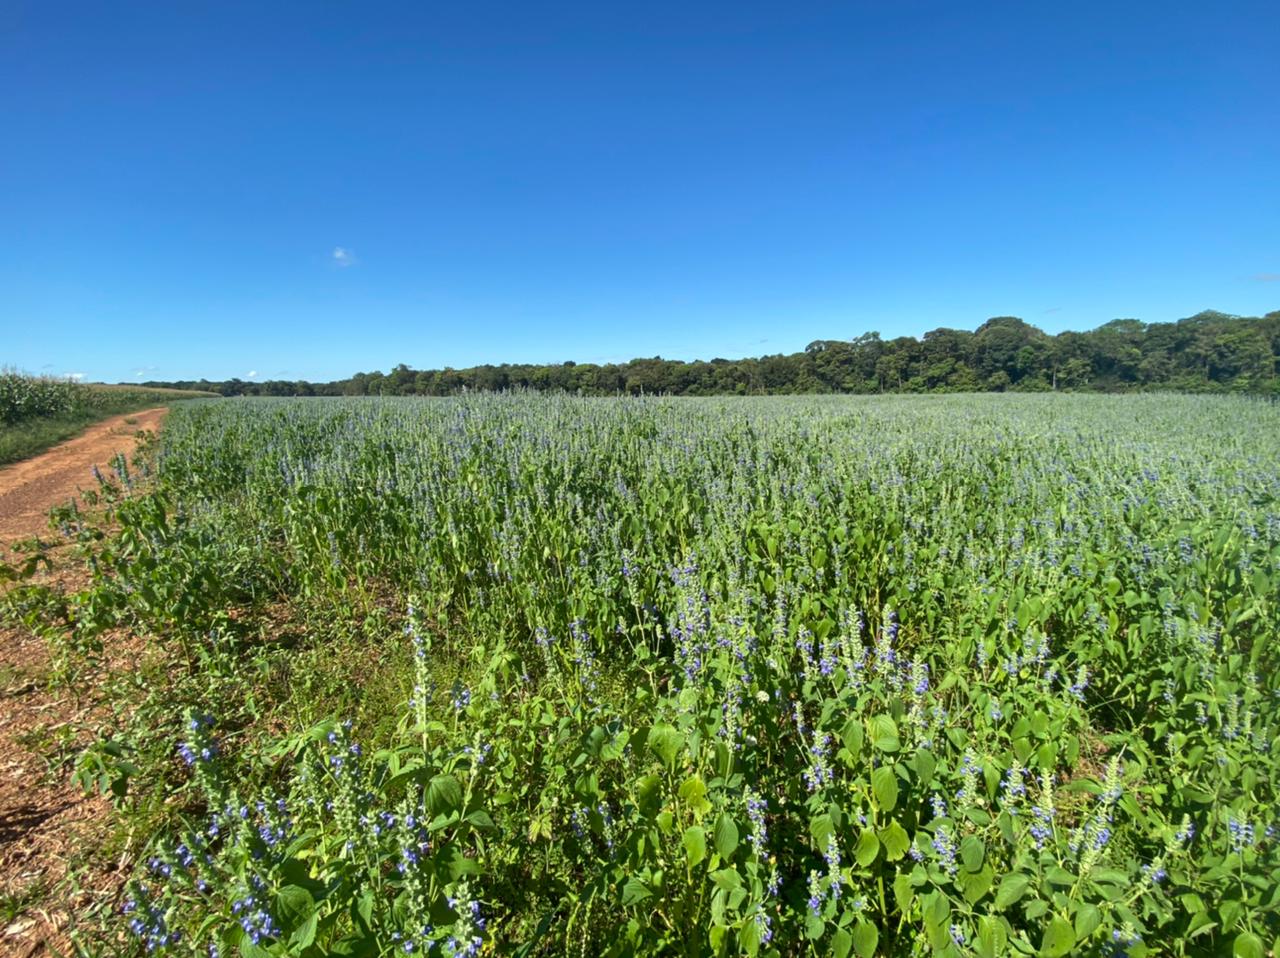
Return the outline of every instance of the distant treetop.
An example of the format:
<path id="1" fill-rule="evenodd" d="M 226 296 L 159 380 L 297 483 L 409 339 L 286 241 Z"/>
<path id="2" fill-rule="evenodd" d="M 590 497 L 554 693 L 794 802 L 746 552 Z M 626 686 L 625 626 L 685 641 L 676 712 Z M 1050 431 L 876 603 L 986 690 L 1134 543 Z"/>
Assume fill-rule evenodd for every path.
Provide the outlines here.
<path id="1" fill-rule="evenodd" d="M 652 357 L 616 364 L 577 363 L 484 365 L 463 369 L 416 369 L 402 362 L 387 374 L 358 372 L 348 379 L 325 383 L 299 381 L 149 382 L 144 385 L 213 390 L 226 395 L 308 396 L 313 395 L 450 395 L 466 390 L 526 389 L 577 392 L 590 395 L 640 394 L 717 395 L 963 391 L 1133 390 L 1224 391 L 1279 396 L 1280 310 L 1260 317 L 1241 317 L 1207 310 L 1176 322 L 1148 324 L 1132 318 L 1115 319 L 1091 331 L 1048 334 L 1015 316 L 993 317 L 973 331 L 939 328 L 922 335 L 883 340 L 878 332 L 865 332 L 848 340 L 814 340 L 802 352 L 753 358 L 682 361 Z"/>

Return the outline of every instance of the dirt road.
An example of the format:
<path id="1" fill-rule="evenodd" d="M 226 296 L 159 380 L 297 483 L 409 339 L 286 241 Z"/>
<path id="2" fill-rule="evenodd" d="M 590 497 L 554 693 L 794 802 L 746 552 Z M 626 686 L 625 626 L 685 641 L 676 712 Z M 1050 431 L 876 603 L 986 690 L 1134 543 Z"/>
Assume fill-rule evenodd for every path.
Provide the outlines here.
<path id="1" fill-rule="evenodd" d="M 156 408 L 112 418 L 91 426 L 85 433 L 33 458 L 0 469 L 0 543 L 9 543 L 22 538 L 47 533 L 47 511 L 77 496 L 79 490 L 95 487 L 91 469 L 96 465 L 105 470 L 111 458 L 118 452 L 132 453 L 135 434 L 140 430 L 156 431 L 167 409 Z"/>

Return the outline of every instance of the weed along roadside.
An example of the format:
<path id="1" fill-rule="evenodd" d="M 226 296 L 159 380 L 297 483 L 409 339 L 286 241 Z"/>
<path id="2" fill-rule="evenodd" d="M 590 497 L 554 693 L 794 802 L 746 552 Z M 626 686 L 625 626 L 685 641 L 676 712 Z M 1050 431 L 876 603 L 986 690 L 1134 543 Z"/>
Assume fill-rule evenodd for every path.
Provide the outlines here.
<path id="1" fill-rule="evenodd" d="M 1278 937 L 1276 572 L 1280 559 L 1280 409 L 1239 397 L 1047 395 L 659 399 L 480 394 L 447 399 L 211 400 L 174 406 L 159 441 L 123 471 L 106 471 L 64 530 L 87 564 L 84 582 L 18 581 L 5 595 L 6 622 L 44 635 L 58 667 L 50 680 L 99 705 L 73 762 L 78 782 L 101 795 L 109 824 L 83 868 L 109 857 L 121 877 L 118 896 L 69 916 L 68 937 L 90 953 L 237 955 L 882 955 L 1267 954 Z M 122 642 L 131 642 L 131 669 L 102 668 Z M 40 903 L 10 904 L 15 919 Z"/>

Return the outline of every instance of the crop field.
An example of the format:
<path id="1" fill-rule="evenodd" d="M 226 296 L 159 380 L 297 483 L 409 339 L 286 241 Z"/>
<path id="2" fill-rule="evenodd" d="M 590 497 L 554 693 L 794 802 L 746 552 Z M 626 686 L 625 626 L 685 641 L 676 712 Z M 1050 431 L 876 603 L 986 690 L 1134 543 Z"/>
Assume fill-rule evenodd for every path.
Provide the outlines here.
<path id="1" fill-rule="evenodd" d="M 128 888 L 98 922 L 89 951 L 186 955 L 898 956 L 1275 955 L 1280 927 L 1280 752 L 1277 588 L 1280 584 L 1280 406 L 1240 397 L 1054 395 L 632 400 L 485 394 L 451 399 L 215 400 L 175 407 L 157 445 L 103 478 L 90 511 L 64 510 L 55 518 L 92 559 L 93 583 L 72 595 L 18 588 L 8 600 L 49 634 L 66 684 L 83 683 L 124 632 L 146 638 L 135 667 L 100 678 L 115 715 L 77 764 L 76 779 L 113 799 L 116 830 L 103 854 L 129 864 Z"/>

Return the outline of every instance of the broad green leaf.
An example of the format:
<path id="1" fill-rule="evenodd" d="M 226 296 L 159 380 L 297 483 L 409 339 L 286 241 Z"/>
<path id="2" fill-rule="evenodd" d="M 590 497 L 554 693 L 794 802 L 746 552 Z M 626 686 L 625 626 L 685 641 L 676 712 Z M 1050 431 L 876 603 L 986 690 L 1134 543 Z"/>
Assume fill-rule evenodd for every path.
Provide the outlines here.
<path id="1" fill-rule="evenodd" d="M 996 910 L 1004 910 L 1021 899 L 1028 889 L 1030 882 L 1029 877 L 1023 873 L 1015 872 L 1006 875 L 1001 881 L 998 887 L 994 903 Z"/>
<path id="2" fill-rule="evenodd" d="M 662 787 L 661 779 L 655 775 L 647 775 L 636 781 L 635 792 L 639 809 L 642 815 L 647 818 L 652 818 L 661 807 L 662 803 L 661 791 Z"/>
<path id="3" fill-rule="evenodd" d="M 450 774 L 441 774 L 432 778 L 427 790 L 426 800 L 428 808 L 433 816 L 444 815 L 461 809 L 463 798 L 463 789 L 458 779 Z"/>
<path id="4" fill-rule="evenodd" d="M 681 800 L 699 816 L 704 814 L 711 809 L 710 803 L 705 799 L 707 788 L 701 777 L 695 774 L 686 779 L 681 785 L 678 793 Z"/>
<path id="5" fill-rule="evenodd" d="M 847 958 L 854 943 L 853 938 L 847 930 L 842 927 L 838 927 L 832 935 L 831 948 L 831 955 L 835 958 Z"/>
<path id="6" fill-rule="evenodd" d="M 1245 931 L 1237 935 L 1233 942 L 1232 951 L 1234 958 L 1264 958 L 1264 949 L 1262 941 L 1253 932 Z"/>
<path id="7" fill-rule="evenodd" d="M 634 877 L 627 880 L 623 887 L 622 898 L 623 907 L 634 905 L 652 896 L 652 891 L 645 883 Z"/>
<path id="8" fill-rule="evenodd" d="M 1077 909 L 1074 921 L 1074 929 L 1077 940 L 1082 941 L 1087 939 L 1101 924 L 1101 914 L 1097 906 L 1091 903 L 1083 903 Z"/>
<path id="9" fill-rule="evenodd" d="M 880 843 L 874 832 L 869 829 L 865 829 L 861 833 L 854 852 L 855 860 L 863 867 L 868 867 L 876 860 L 880 847 Z"/>
<path id="10" fill-rule="evenodd" d="M 864 731 L 861 719 L 854 717 L 847 721 L 841 732 L 841 739 L 844 746 L 848 751 L 850 760 L 857 759 L 862 749 L 864 738 Z"/>
<path id="11" fill-rule="evenodd" d="M 742 878 L 734 868 L 722 868 L 712 873 L 711 877 L 718 887 L 727 892 L 733 892 L 741 889 L 742 885 Z"/>
<path id="12" fill-rule="evenodd" d="M 674 768 L 676 758 L 684 744 L 684 738 L 678 730 L 666 723 L 660 723 L 653 726 L 648 733 L 647 744 L 650 751 L 654 754 L 669 768 Z"/>
<path id="13" fill-rule="evenodd" d="M 889 812 L 893 810 L 897 803 L 899 792 L 897 777 L 893 766 L 881 766 L 873 771 L 871 777 L 872 790 L 878 806 L 885 812 Z"/>
<path id="14" fill-rule="evenodd" d="M 706 838 L 704 830 L 699 826 L 693 826 L 685 830 L 683 837 L 683 844 L 686 851 L 688 868 L 692 868 L 699 864 L 706 856 Z"/>
<path id="15" fill-rule="evenodd" d="M 871 738 L 873 747 L 883 752 L 897 752 L 900 747 L 900 742 L 897 724 L 892 717 L 886 714 L 874 716 L 871 722 Z"/>
<path id="16" fill-rule="evenodd" d="M 817 849 L 824 850 L 827 846 L 830 837 L 834 834 L 835 830 L 830 813 L 824 813 L 813 816 L 810 820 L 810 834 Z"/>
<path id="17" fill-rule="evenodd" d="M 1054 915 L 1044 933 L 1040 948 L 1040 954 L 1046 958 L 1059 958 L 1069 953 L 1074 946 L 1076 941 L 1074 932 L 1071 924 L 1061 917 Z"/>
<path id="18" fill-rule="evenodd" d="M 922 748 L 917 750 L 912 761 L 912 765 L 916 775 L 916 781 L 922 787 L 928 787 L 936 768 L 937 762 L 931 751 Z"/>
<path id="19" fill-rule="evenodd" d="M 995 872 L 989 865 L 975 872 L 964 871 L 960 874 L 958 881 L 963 891 L 965 900 L 971 905 L 982 899 L 990 890 L 994 882 Z"/>
<path id="20" fill-rule="evenodd" d="M 872 958 L 878 945 L 879 935 L 877 927 L 869 921 L 861 920 L 855 926 L 853 933 L 853 945 L 855 953 L 861 958 Z"/>
<path id="21" fill-rule="evenodd" d="M 720 854 L 721 858 L 727 861 L 731 858 L 739 843 L 739 831 L 732 818 L 726 813 L 721 813 L 714 824 L 713 840 L 716 851 Z"/>
<path id="22" fill-rule="evenodd" d="M 894 899 L 900 912 L 906 913 L 910 910 L 915 894 L 909 874 L 899 873 L 895 878 L 893 884 Z"/>
<path id="23" fill-rule="evenodd" d="M 963 865 L 970 871 L 976 871 L 981 868 L 986 852 L 985 846 L 981 839 L 974 835 L 970 835 L 963 839 L 960 846 L 960 855 Z"/>
<path id="24" fill-rule="evenodd" d="M 276 911 L 278 919 L 283 923 L 286 929 L 292 929 L 303 923 L 314 914 L 316 908 L 314 899 L 310 892 L 297 885 L 286 885 L 276 893 Z"/>
<path id="25" fill-rule="evenodd" d="M 896 861 L 902 858 L 910 848 L 910 837 L 904 828 L 895 820 L 891 820 L 888 825 L 881 829 L 878 834 L 879 839 L 885 850 L 887 860 Z"/>

